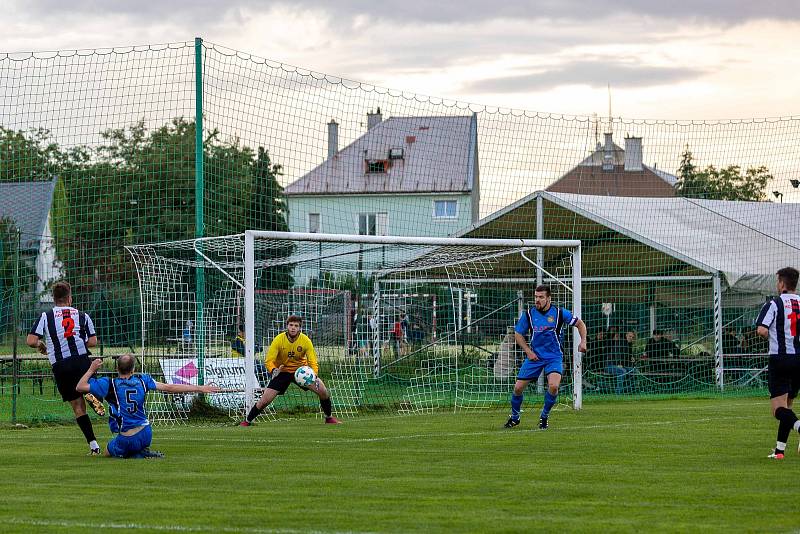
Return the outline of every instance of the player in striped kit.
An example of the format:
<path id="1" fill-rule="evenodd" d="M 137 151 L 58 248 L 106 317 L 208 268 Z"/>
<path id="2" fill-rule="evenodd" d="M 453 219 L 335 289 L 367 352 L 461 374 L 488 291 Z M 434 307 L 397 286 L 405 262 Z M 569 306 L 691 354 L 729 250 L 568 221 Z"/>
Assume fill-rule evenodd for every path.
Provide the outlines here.
<path id="1" fill-rule="evenodd" d="M 95 437 L 90 419 L 86 412 L 86 404 L 82 395 L 76 391 L 76 386 L 81 377 L 90 367 L 90 347 L 97 346 L 97 338 L 94 325 L 89 315 L 79 311 L 72 306 L 71 286 L 62 280 L 53 286 L 52 294 L 55 306 L 51 310 L 43 312 L 29 333 L 26 340 L 27 345 L 47 355 L 51 364 L 56 386 L 64 401 L 70 403 L 78 425 L 83 433 L 90 448 L 90 455 L 100 455 L 100 448 Z M 97 413 L 102 416 L 105 412 L 102 403 L 93 396 L 87 395 L 86 399 Z"/>
<path id="2" fill-rule="evenodd" d="M 788 438 L 792 430 L 800 431 L 800 421 L 791 406 L 800 389 L 800 329 L 798 328 L 800 320 L 800 297 L 796 292 L 798 280 L 800 274 L 796 268 L 786 267 L 777 271 L 777 280 L 776 287 L 780 295 L 772 299 L 763 306 L 756 323 L 758 336 L 769 339 L 768 385 L 773 416 L 779 421 L 776 446 L 769 458 L 776 459 L 783 459 Z"/>

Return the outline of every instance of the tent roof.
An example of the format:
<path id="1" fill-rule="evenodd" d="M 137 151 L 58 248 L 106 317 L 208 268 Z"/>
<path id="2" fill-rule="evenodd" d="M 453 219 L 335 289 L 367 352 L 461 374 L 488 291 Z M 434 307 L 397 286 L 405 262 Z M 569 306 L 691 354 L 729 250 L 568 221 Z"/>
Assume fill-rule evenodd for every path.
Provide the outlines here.
<path id="1" fill-rule="evenodd" d="M 527 204 L 534 204 L 537 195 L 550 202 L 709 273 L 721 272 L 728 286 L 735 291 L 767 293 L 774 292 L 774 274 L 780 267 L 800 265 L 800 234 L 793 230 L 795 221 L 800 220 L 800 204 L 791 203 L 751 202 L 707 200 L 676 197 L 664 198 L 613 197 L 544 192 L 537 192 L 522 199 L 475 224 L 464 234 L 473 232 L 482 226 L 507 216 Z M 548 230 L 548 237 L 568 238 L 568 235 L 554 236 Z"/>

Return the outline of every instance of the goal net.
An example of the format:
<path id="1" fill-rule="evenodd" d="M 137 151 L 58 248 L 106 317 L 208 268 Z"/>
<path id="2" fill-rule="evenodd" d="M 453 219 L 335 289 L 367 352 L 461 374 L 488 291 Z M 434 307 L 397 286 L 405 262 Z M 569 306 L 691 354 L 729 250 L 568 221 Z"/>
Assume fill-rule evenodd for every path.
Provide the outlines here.
<path id="1" fill-rule="evenodd" d="M 505 407 L 523 355 L 514 343 L 513 328 L 521 312 L 532 304 L 534 289 L 539 282 L 550 286 L 554 304 L 580 313 L 580 241 L 392 237 L 247 231 L 239 235 L 128 247 L 136 262 L 142 301 L 142 360 L 144 371 L 172 383 L 216 383 L 226 392 L 206 398 L 202 409 L 237 419 L 255 402 L 268 381 L 263 363 L 271 339 L 285 329 L 286 317 L 299 314 L 317 352 L 321 376 L 331 392 L 335 414 L 346 416 L 369 413 L 401 413 Z M 318 398 L 293 386 L 260 417 L 272 419 L 319 413 Z M 155 396 L 149 411 L 156 420 L 179 421 L 200 412 L 194 395 Z M 580 355 L 574 350 L 573 331 L 565 334 L 565 372 L 561 394 L 577 408 L 581 405 Z"/>

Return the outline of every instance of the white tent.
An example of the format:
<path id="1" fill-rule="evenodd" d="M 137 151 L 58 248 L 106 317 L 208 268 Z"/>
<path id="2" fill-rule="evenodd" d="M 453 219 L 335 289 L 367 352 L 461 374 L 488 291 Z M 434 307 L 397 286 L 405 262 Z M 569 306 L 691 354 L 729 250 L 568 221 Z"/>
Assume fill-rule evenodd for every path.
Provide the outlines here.
<path id="1" fill-rule="evenodd" d="M 706 200 L 677 197 L 673 198 L 645 198 L 593 196 L 542 192 L 543 198 L 661 251 L 709 273 L 721 272 L 729 290 L 769 294 L 775 291 L 775 272 L 782 267 L 800 265 L 800 232 L 796 221 L 800 221 L 800 204 Z"/>
<path id="2" fill-rule="evenodd" d="M 707 306 L 713 310 L 713 331 L 707 334 L 714 339 L 715 366 L 718 386 L 723 387 L 722 331 L 723 327 L 722 308 L 732 306 L 760 306 L 766 296 L 775 294 L 775 272 L 786 266 L 800 267 L 800 204 L 703 200 L 678 197 L 652 198 L 596 196 L 541 191 L 532 194 L 485 218 L 460 234 L 469 237 L 579 239 L 583 242 L 583 280 L 600 287 L 605 283 L 678 283 L 691 280 L 702 280 L 707 291 L 696 292 L 695 304 L 688 303 L 686 294 L 650 291 L 648 298 L 652 302 L 658 299 L 682 305 Z"/>
<path id="3" fill-rule="evenodd" d="M 539 203 L 549 203 L 650 247 L 701 271 L 713 275 L 720 274 L 727 289 L 734 292 L 769 294 L 774 293 L 775 273 L 780 267 L 800 265 L 800 233 L 797 228 L 800 217 L 800 204 L 704 200 L 678 197 L 662 198 L 619 197 L 584 195 L 539 191 L 532 194 L 483 219 L 462 233 L 463 236 L 482 237 L 488 233 L 495 237 L 512 237 L 582 238 L 579 225 L 554 224 L 540 213 L 544 210 Z M 543 221 L 540 229 L 535 223 L 537 210 Z"/>

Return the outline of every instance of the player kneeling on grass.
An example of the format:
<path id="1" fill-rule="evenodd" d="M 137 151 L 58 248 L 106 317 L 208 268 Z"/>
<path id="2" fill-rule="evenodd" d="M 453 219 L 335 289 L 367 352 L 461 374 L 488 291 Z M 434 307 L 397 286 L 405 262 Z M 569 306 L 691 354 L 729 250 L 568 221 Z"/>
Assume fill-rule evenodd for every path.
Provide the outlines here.
<path id="1" fill-rule="evenodd" d="M 209 385 L 201 386 L 178 384 L 167 384 L 155 381 L 146 373 L 134 374 L 135 358 L 130 354 L 123 354 L 117 360 L 117 377 L 93 378 L 93 374 L 102 366 L 102 359 L 92 360 L 89 370 L 82 376 L 76 388 L 78 392 L 86 393 L 90 392 L 99 398 L 106 400 L 110 407 L 109 428 L 116 435 L 107 445 L 104 455 L 122 458 L 139 458 L 162 457 L 163 453 L 148 450 L 152 440 L 152 431 L 144 408 L 147 391 L 156 390 L 171 393 L 215 393 L 221 391 L 218 387 Z"/>
<path id="2" fill-rule="evenodd" d="M 330 394 L 324 383 L 318 376 L 319 371 L 316 354 L 311 340 L 301 332 L 302 318 L 292 314 L 286 321 L 287 329 L 272 340 L 266 358 L 267 370 L 271 378 L 261 397 L 250 410 L 245 421 L 240 422 L 240 426 L 250 426 L 258 415 L 273 402 L 276 397 L 285 393 L 291 383 L 295 383 L 301 389 L 313 391 L 319 398 L 321 407 L 325 416 L 325 422 L 329 424 L 339 424 L 338 420 L 332 416 L 332 406 Z M 304 366 L 311 367 L 317 377 L 313 383 L 305 387 L 297 382 L 295 378 L 295 371 Z"/>

